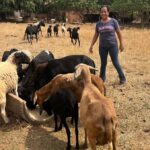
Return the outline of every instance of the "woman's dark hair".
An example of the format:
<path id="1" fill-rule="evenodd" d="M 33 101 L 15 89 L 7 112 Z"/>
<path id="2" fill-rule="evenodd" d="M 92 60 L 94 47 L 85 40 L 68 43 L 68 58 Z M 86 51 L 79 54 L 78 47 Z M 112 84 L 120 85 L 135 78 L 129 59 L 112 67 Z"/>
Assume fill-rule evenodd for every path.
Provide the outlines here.
<path id="1" fill-rule="evenodd" d="M 100 10 L 100 12 L 102 8 L 106 7 L 108 12 L 110 12 L 110 7 L 106 5 L 105 5 L 101 7 Z"/>

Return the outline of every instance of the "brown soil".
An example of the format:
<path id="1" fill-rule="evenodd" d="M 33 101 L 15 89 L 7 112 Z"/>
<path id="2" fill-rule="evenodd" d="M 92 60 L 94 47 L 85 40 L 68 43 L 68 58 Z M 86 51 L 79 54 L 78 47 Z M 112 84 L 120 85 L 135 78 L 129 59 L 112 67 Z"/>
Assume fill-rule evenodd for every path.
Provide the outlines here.
<path id="1" fill-rule="evenodd" d="M 111 62 L 110 57 L 108 60 L 106 88 L 107 86 L 107 96 L 112 98 L 114 101 L 119 122 L 118 133 L 118 140 L 117 144 L 118 150 L 150 150 L 150 41 L 150 30 L 146 29 L 124 28 L 122 31 L 124 41 L 125 51 L 119 54 L 120 63 L 125 73 L 127 78 L 127 82 L 125 86 L 120 86 L 118 76 Z M 44 28 L 42 28 L 44 37 L 43 35 L 36 44 L 35 39 L 32 45 L 29 44 L 26 39 L 24 42 L 23 38 L 26 25 L 28 24 L 22 24 L 0 23 L 0 58 L 5 50 L 9 50 L 11 48 L 23 49 L 27 49 L 31 51 L 34 56 L 42 50 L 50 50 L 54 54 L 55 58 L 59 58 L 67 55 L 74 54 L 84 54 L 90 56 L 95 62 L 98 69 L 100 65 L 98 50 L 98 41 L 95 45 L 93 54 L 89 54 L 88 50 L 92 37 L 94 33 L 95 24 L 90 24 L 80 25 L 80 31 L 79 31 L 81 43 L 80 48 L 78 45 L 74 46 L 71 44 L 70 39 L 68 33 L 64 36 L 59 31 L 59 37 L 54 37 L 47 38 L 46 33 L 48 25 Z M 23 120 L 15 117 L 12 113 L 8 112 L 10 123 L 6 125 L 0 118 L 0 150 L 65 150 L 67 140 L 65 130 L 58 132 L 52 132 L 54 125 L 52 121 L 48 124 L 38 126 L 34 126 L 29 124 Z M 84 140 L 83 128 L 80 124 L 79 129 L 80 129 L 79 136 L 80 140 L 80 144 L 82 144 Z M 75 138 L 74 129 L 72 125 L 70 125 L 72 135 L 71 140 L 73 148 L 75 144 Z M 98 149 L 102 149 L 99 146 Z M 67 23 L 67 27 L 69 26 Z"/>

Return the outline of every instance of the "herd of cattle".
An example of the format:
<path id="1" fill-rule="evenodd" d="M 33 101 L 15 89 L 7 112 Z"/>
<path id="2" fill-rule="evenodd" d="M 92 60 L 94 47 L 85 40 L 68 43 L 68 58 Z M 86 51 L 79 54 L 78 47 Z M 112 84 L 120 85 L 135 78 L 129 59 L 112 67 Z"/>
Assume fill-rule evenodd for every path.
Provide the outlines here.
<path id="1" fill-rule="evenodd" d="M 0 62 L 0 101 L 1 115 L 6 124 L 9 120 L 5 112 L 6 100 L 6 94 L 13 92 L 24 100 L 25 100 L 28 108 L 31 109 L 35 109 L 37 104 L 39 105 L 40 109 L 40 115 L 44 109 L 49 115 L 54 114 L 55 124 L 55 131 L 61 130 L 63 124 L 64 128 L 65 127 L 68 139 L 66 150 L 71 150 L 70 135 L 70 131 L 66 121 L 66 117 L 72 117 L 71 121 L 72 125 L 75 121 L 76 144 L 76 148 L 79 149 L 78 128 L 78 119 L 79 117 L 85 129 L 85 146 L 87 146 L 87 137 L 92 150 L 96 150 L 96 144 L 104 145 L 108 143 L 108 150 L 116 150 L 116 137 L 117 119 L 114 107 L 112 100 L 108 99 L 106 96 L 106 88 L 103 82 L 99 76 L 95 72 L 95 64 L 93 60 L 87 56 L 83 55 L 71 55 L 61 58 L 57 59 L 50 51 L 46 50 L 41 51 L 38 55 L 32 58 L 32 54 L 28 51 L 20 51 L 16 49 L 12 49 L 8 51 L 5 51 L 2 57 L 2 62 Z M 58 128 L 57 119 L 58 115 L 60 119 L 60 124 Z M 79 108 L 78 103 L 81 103 Z M 80 118 L 79 115 L 79 109 L 80 111 Z"/>
<path id="2" fill-rule="evenodd" d="M 42 34 L 41 26 L 45 27 L 45 25 L 44 20 L 42 20 L 40 21 L 33 25 L 34 24 L 29 24 L 26 28 L 25 30 L 24 39 L 27 38 L 28 42 L 32 44 L 32 41 L 35 34 L 36 41 L 38 41 L 39 32 L 41 32 L 41 36 Z M 68 27 L 68 29 L 66 29 L 65 23 L 62 23 L 61 28 L 63 36 L 64 34 L 65 36 L 65 32 L 68 31 L 71 39 L 72 44 L 74 44 L 75 45 L 78 41 L 78 43 L 80 47 L 80 42 L 78 30 L 81 28 L 79 27 L 72 27 L 74 28 Z M 55 34 L 53 35 L 57 37 L 58 35 L 59 28 L 59 24 L 55 24 L 53 27 L 53 28 L 52 30 L 52 25 L 49 25 L 47 29 L 47 37 L 51 37 L 52 36 L 52 32 Z"/>

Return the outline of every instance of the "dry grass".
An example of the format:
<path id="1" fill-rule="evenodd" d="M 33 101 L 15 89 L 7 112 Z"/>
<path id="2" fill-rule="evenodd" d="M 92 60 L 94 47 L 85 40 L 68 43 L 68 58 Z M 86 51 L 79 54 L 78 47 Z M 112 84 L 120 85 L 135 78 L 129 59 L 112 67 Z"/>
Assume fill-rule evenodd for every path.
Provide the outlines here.
<path id="1" fill-rule="evenodd" d="M 119 121 L 118 136 L 118 150 L 150 150 L 150 102 L 150 56 L 150 30 L 146 29 L 124 28 L 122 32 L 124 39 L 125 51 L 119 55 L 121 64 L 126 75 L 127 79 L 127 84 L 123 86 L 118 85 L 118 76 L 109 58 L 108 62 L 107 71 L 107 79 L 106 83 L 107 89 L 107 95 L 114 99 L 116 109 Z M 43 29 L 43 33 L 44 37 L 40 38 L 39 42 L 37 43 L 34 41 L 32 46 L 23 40 L 24 31 L 27 24 L 22 24 L 0 23 L 0 59 L 2 55 L 4 50 L 8 50 L 11 48 L 28 49 L 35 55 L 40 51 L 44 49 L 51 50 L 55 56 L 57 58 L 72 54 L 84 54 L 89 56 L 94 59 L 98 68 L 99 66 L 98 41 L 94 48 L 94 54 L 92 55 L 88 53 L 88 48 L 94 31 L 95 25 L 91 24 L 81 25 L 80 30 L 81 47 L 73 46 L 70 41 L 68 32 L 64 38 L 60 32 L 60 36 L 58 37 L 47 38 L 46 35 L 47 26 Z M 56 133 L 52 132 L 53 123 L 48 124 L 50 125 L 33 126 L 20 119 L 16 118 L 10 114 L 11 124 L 5 125 L 0 119 L 0 138 L 1 136 L 0 145 L 0 150 L 61 150 L 65 149 L 67 140 L 64 128 L 61 132 Z M 84 128 L 80 127 L 80 144 L 84 143 L 83 142 L 83 129 Z M 71 127 L 72 135 L 72 145 L 75 145 L 74 132 L 74 128 Z M 146 128 L 149 132 L 144 132 Z"/>

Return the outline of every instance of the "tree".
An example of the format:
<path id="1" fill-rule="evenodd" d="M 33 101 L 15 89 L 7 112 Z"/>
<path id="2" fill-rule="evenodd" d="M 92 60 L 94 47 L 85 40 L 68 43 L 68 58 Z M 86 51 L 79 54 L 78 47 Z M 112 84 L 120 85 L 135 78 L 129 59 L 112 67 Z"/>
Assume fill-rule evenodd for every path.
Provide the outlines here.
<path id="1" fill-rule="evenodd" d="M 12 14 L 15 10 L 19 11 L 21 10 L 25 12 L 31 13 L 32 12 L 41 13 L 45 12 L 45 13 L 63 10 L 64 11 L 66 11 L 68 9 L 82 10 L 88 12 L 92 12 L 93 10 L 97 10 L 103 5 L 108 5 L 110 6 L 112 11 L 116 11 L 120 14 L 129 15 L 134 15 L 136 14 L 141 16 L 142 20 L 144 20 L 143 14 L 147 14 L 146 16 L 148 16 L 149 11 L 150 13 L 150 0 L 0 0 L 0 12 L 1 16 L 4 14 Z"/>
<path id="2" fill-rule="evenodd" d="M 131 15 L 132 13 L 133 17 L 136 12 L 136 15 L 140 16 L 143 24 L 144 20 L 143 15 L 144 12 L 148 12 L 149 14 L 150 10 L 150 0 L 114 0 L 113 4 L 111 6 L 112 9 L 119 12 L 119 13 L 123 13 L 125 16 L 125 14 L 127 15 Z"/>
<path id="3" fill-rule="evenodd" d="M 9 13 L 13 12 L 13 9 L 15 2 L 14 0 L 0 0 L 0 12 L 4 12 Z"/>

